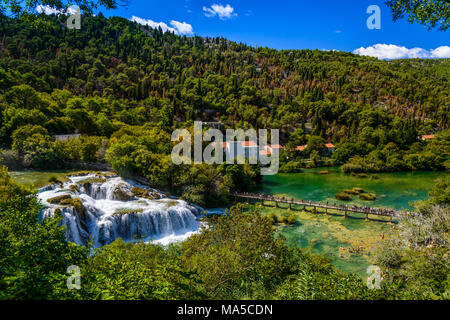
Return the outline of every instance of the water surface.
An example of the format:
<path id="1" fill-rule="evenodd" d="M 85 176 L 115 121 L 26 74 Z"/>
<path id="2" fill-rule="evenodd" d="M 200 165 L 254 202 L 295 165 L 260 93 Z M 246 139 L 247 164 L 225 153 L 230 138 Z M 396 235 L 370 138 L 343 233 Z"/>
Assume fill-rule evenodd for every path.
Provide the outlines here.
<path id="1" fill-rule="evenodd" d="M 281 174 L 274 176 L 266 176 L 260 192 L 283 196 L 300 200 L 325 201 L 340 203 L 346 203 L 391 208 L 399 210 L 410 209 L 413 202 L 428 198 L 428 192 L 433 186 L 436 179 L 449 174 L 444 172 L 409 172 L 376 174 L 375 179 L 370 174 L 365 178 L 341 173 L 338 169 L 313 169 L 297 174 Z M 340 214 L 334 215 L 327 215 L 323 213 L 315 215 L 309 212 L 295 211 L 282 210 L 271 207 L 263 207 L 263 213 L 275 212 L 279 216 L 294 213 L 297 219 L 296 226 L 279 226 L 276 231 L 284 236 L 289 243 L 294 243 L 303 248 L 310 248 L 313 253 L 324 255 L 329 258 L 334 265 L 343 271 L 357 274 L 364 278 L 377 243 L 382 239 L 389 236 L 393 225 L 388 222 L 372 221 L 365 221 L 364 216 L 352 213 L 350 218 L 344 219 Z M 349 203 L 336 200 L 334 195 L 346 189 L 351 189 L 355 187 L 363 188 L 366 192 L 375 193 L 378 198 L 374 201 L 362 201 L 356 194 Z M 329 170 L 330 174 L 320 174 L 320 170 Z"/>

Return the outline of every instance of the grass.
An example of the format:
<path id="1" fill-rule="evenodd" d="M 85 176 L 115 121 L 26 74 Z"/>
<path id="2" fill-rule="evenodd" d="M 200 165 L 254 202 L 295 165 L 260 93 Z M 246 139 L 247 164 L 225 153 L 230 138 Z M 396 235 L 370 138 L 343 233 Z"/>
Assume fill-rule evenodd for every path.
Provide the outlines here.
<path id="1" fill-rule="evenodd" d="M 106 178 L 96 177 L 92 177 L 94 178 L 88 178 L 84 180 L 79 181 L 80 184 L 89 184 L 104 183 L 106 182 Z"/>
<path id="2" fill-rule="evenodd" d="M 11 172 L 15 180 L 19 183 L 29 187 L 33 187 L 40 188 L 50 184 L 55 183 L 52 181 L 59 182 L 65 182 L 69 180 L 65 177 L 71 172 L 69 171 L 19 171 L 15 172 Z"/>

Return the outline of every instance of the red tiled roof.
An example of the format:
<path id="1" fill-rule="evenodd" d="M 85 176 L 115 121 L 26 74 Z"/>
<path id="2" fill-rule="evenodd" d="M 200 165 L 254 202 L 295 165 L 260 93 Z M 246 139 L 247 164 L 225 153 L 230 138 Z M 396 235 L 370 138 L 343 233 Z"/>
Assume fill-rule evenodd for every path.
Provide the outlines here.
<path id="1" fill-rule="evenodd" d="M 295 150 L 300 151 L 304 151 L 307 147 L 307 145 L 303 145 L 305 146 L 297 146 Z"/>
<path id="2" fill-rule="evenodd" d="M 258 146 L 257 143 L 256 143 L 253 141 L 244 141 L 241 143 L 243 147 L 256 147 Z"/>
<path id="3" fill-rule="evenodd" d="M 227 146 L 227 142 L 221 142 L 222 148 L 226 148 Z M 216 142 L 213 142 L 212 145 L 215 146 L 216 146 Z"/>
<path id="4" fill-rule="evenodd" d="M 333 144 L 329 143 L 328 143 L 324 145 L 328 148 L 335 148 L 335 146 Z"/>
<path id="5" fill-rule="evenodd" d="M 423 135 L 420 137 L 424 140 L 429 139 L 434 139 L 435 137 L 435 135 Z"/>
<path id="6" fill-rule="evenodd" d="M 279 145 L 269 145 L 267 146 L 273 149 L 283 149 L 284 147 L 278 144 Z"/>

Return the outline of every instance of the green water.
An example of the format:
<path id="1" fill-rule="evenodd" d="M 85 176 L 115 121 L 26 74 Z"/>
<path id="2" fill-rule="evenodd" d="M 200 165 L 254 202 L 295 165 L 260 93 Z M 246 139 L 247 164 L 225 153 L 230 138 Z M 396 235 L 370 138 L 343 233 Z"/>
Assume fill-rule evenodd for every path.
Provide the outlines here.
<path id="1" fill-rule="evenodd" d="M 325 175 L 319 174 L 319 168 L 298 174 L 281 174 L 274 176 L 266 176 L 261 192 L 314 201 L 327 201 L 339 203 L 333 196 L 344 189 L 356 187 L 364 188 L 366 192 L 376 193 L 377 199 L 372 202 L 360 201 L 356 195 L 350 203 L 366 204 L 371 206 L 386 207 L 398 209 L 410 208 L 410 202 L 426 199 L 435 179 L 449 173 L 439 172 L 418 172 L 378 174 L 379 179 L 361 178 L 343 174 L 336 169 L 329 170 L 331 174 Z M 351 218 L 345 219 L 339 215 L 314 214 L 307 212 L 282 210 L 270 207 L 263 207 L 263 213 L 275 212 L 279 215 L 288 215 L 293 212 L 297 215 L 297 222 L 295 226 L 280 226 L 277 231 L 285 236 L 290 243 L 296 243 L 303 248 L 311 248 L 313 253 L 322 254 L 328 257 L 335 266 L 346 272 L 352 272 L 364 277 L 374 247 L 383 235 L 388 235 L 392 225 L 386 222 L 364 221 L 364 216 L 352 214 Z M 18 182 L 30 186 L 41 187 L 47 184 L 50 177 L 63 178 L 69 171 L 26 171 L 11 173 Z M 348 248 L 358 248 L 363 247 L 362 251 L 358 253 L 347 252 Z"/>
<path id="2" fill-rule="evenodd" d="M 363 188 L 366 192 L 375 193 L 378 198 L 374 201 L 361 201 L 357 195 L 352 197 L 352 201 L 344 202 L 375 207 L 384 207 L 396 209 L 409 209 L 414 201 L 423 200 L 428 197 L 428 192 L 432 187 L 436 179 L 448 173 L 442 172 L 409 172 L 376 174 L 380 179 L 372 179 L 369 175 L 366 179 L 341 173 L 336 169 L 327 169 L 331 174 L 323 175 L 319 174 L 320 169 L 313 169 L 297 174 L 281 174 L 274 176 L 265 176 L 264 185 L 260 192 L 281 195 L 291 198 L 335 203 L 345 203 L 335 199 L 334 195 L 345 189 L 351 189 L 355 187 Z M 335 266 L 344 271 L 358 274 L 364 277 L 376 244 L 384 237 L 388 236 L 393 225 L 383 221 L 365 221 L 364 216 L 352 213 L 350 218 L 344 219 L 341 214 L 327 215 L 323 213 L 315 215 L 309 212 L 302 212 L 299 207 L 299 211 L 291 211 L 296 214 L 297 222 L 295 226 L 280 226 L 277 231 L 285 236 L 290 243 L 294 243 L 303 248 L 311 248 L 313 253 L 322 254 L 328 257 Z M 292 212 L 269 207 L 263 207 L 263 213 L 274 212 L 288 216 Z M 349 252 L 349 250 L 360 249 L 360 252 Z"/>
<path id="3" fill-rule="evenodd" d="M 377 199 L 370 202 L 359 200 L 358 196 L 353 196 L 353 200 L 349 202 L 354 203 L 373 206 L 374 207 L 387 207 L 395 209 L 406 209 L 411 208 L 410 203 L 414 201 L 426 199 L 428 196 L 428 192 L 433 186 L 436 179 L 450 173 L 442 172 L 411 172 L 389 173 L 376 174 L 380 179 L 372 179 L 370 173 L 367 178 L 362 178 L 341 173 L 337 168 L 329 170 L 330 174 L 323 175 L 319 174 L 320 169 L 313 169 L 297 174 L 281 174 L 274 176 L 266 176 L 264 180 L 264 186 L 261 192 L 284 195 L 298 199 L 302 199 L 316 201 L 327 201 L 339 203 L 348 203 L 336 200 L 334 195 L 346 189 L 351 189 L 355 187 L 363 188 L 367 192 L 377 194 Z"/>
<path id="4" fill-rule="evenodd" d="M 75 171 L 60 170 L 56 171 L 22 171 L 10 172 L 16 181 L 27 186 L 32 186 L 38 188 L 42 187 L 48 184 L 51 177 L 55 177 L 58 179 L 62 179 L 68 174 Z"/>

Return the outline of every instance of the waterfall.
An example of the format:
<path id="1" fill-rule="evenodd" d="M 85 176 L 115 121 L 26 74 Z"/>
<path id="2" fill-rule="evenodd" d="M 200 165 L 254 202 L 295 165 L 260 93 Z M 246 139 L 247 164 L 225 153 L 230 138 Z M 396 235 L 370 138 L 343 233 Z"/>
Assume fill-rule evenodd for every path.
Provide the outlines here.
<path id="1" fill-rule="evenodd" d="M 81 245 L 86 245 L 91 237 L 95 247 L 109 244 L 119 237 L 128 242 L 139 240 L 152 241 L 165 244 L 175 241 L 183 240 L 199 230 L 199 223 L 197 219 L 203 209 L 196 206 L 191 205 L 184 201 L 167 197 L 164 193 L 147 187 L 130 180 L 125 180 L 116 176 L 104 176 L 93 174 L 68 177 L 69 181 L 40 189 L 38 193 L 38 197 L 44 206 L 40 216 L 40 220 L 55 216 L 57 212 L 62 215 L 62 223 L 66 228 L 66 234 L 67 240 Z"/>

